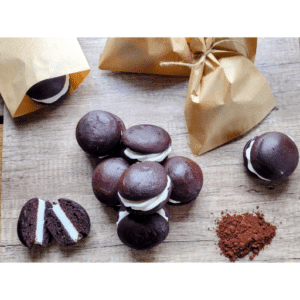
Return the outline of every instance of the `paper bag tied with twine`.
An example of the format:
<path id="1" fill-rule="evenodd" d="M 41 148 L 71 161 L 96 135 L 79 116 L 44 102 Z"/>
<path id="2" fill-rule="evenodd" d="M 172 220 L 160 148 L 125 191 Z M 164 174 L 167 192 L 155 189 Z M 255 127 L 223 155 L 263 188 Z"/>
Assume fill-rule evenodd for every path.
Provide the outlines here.
<path id="1" fill-rule="evenodd" d="M 105 70 L 181 76 L 190 76 L 185 107 L 185 115 L 190 141 L 190 146 L 194 155 L 199 155 L 223 144 L 245 133 L 261 121 L 275 106 L 274 96 L 268 83 L 254 65 L 257 42 L 257 38 L 109 38 L 99 60 L 99 68 Z"/>
<path id="2" fill-rule="evenodd" d="M 74 92 L 86 77 L 90 70 L 88 63 L 76 38 L 0 38 L 0 92 L 8 109 L 13 117 L 17 117 L 34 111 L 44 106 L 33 101 L 25 94 L 33 85 L 43 80 L 69 74 L 70 82 L 70 93 Z"/>

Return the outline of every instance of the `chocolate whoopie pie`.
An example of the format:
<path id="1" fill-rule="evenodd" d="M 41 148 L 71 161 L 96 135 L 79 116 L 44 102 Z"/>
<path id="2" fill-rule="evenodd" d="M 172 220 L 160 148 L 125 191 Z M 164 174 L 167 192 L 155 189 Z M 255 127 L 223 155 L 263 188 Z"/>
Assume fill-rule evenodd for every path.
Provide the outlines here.
<path id="1" fill-rule="evenodd" d="M 92 180 L 92 185 L 93 191 L 98 200 L 103 203 L 110 207 L 119 206 L 120 204 L 119 198 L 117 193 L 119 185 L 119 181 L 121 177 L 126 170 L 130 166 L 128 162 L 124 159 L 120 157 L 116 157 L 114 158 L 109 158 L 101 162 L 95 169 L 93 173 Z"/>
<path id="2" fill-rule="evenodd" d="M 299 160 L 299 154 L 298 149 L 293 139 L 287 135 L 279 132 L 269 132 L 258 136 L 257 136 L 247 142 L 244 148 L 243 152 L 244 164 L 248 171 L 254 174 L 261 179 L 269 181 L 283 179 L 289 176 L 297 167 Z"/>
<path id="3" fill-rule="evenodd" d="M 65 75 L 59 77 L 47 79 L 39 82 L 32 86 L 27 92 L 27 94 L 32 100 L 41 104 L 50 104 L 57 103 L 63 100 L 67 97 L 70 87 L 69 80 L 69 75 Z"/>
<path id="4" fill-rule="evenodd" d="M 79 145 L 85 152 L 89 154 L 94 156 L 101 157 L 106 156 L 120 150 L 122 145 L 120 144 L 122 132 L 125 131 L 125 126 L 123 122 L 120 118 L 115 115 L 105 111 L 95 110 L 88 113 L 81 118 L 78 123 L 76 129 L 76 138 Z"/>
<path id="5" fill-rule="evenodd" d="M 118 192 L 121 206 L 129 212 L 135 214 L 151 214 L 156 212 L 164 206 L 170 197 L 172 186 L 171 181 L 163 166 L 155 162 L 144 162 L 134 164 L 125 171 L 121 177 Z"/>
<path id="6" fill-rule="evenodd" d="M 122 136 L 121 141 L 125 148 L 122 153 L 125 159 L 127 159 L 130 163 L 139 162 L 152 161 L 162 163 L 168 156 L 171 151 L 171 138 L 167 131 L 160 127 L 154 125 L 144 124 L 133 126 L 127 129 Z"/>
<path id="7" fill-rule="evenodd" d="M 202 188 L 203 184 L 203 174 L 201 169 L 199 165 L 195 162 L 188 158 L 180 156 L 175 156 L 170 158 L 165 162 L 164 167 L 166 171 L 172 182 L 172 190 L 168 204 L 177 205 L 181 205 L 189 203 L 197 198 Z"/>
<path id="8" fill-rule="evenodd" d="M 164 207 L 155 213 L 150 215 L 141 215 L 131 214 L 122 208 L 119 212 L 119 215 L 117 223 L 117 233 L 121 241 L 127 246 L 134 249 L 139 250 L 144 250 L 152 248 L 164 241 L 167 236 L 169 232 L 169 215 L 168 210 Z"/>
<path id="9" fill-rule="evenodd" d="M 75 202 L 71 200 L 67 199 L 58 199 L 58 203 L 51 204 L 48 200 L 46 203 L 46 225 L 48 229 L 57 242 L 62 245 L 65 246 L 73 245 L 74 244 L 83 237 L 85 237 L 89 234 L 90 230 L 90 220 L 89 216 L 86 211 L 82 206 Z"/>
<path id="10" fill-rule="evenodd" d="M 23 207 L 20 213 L 17 226 L 17 233 L 19 238 L 23 245 L 27 247 L 31 247 L 35 244 L 40 245 L 45 247 L 51 240 L 51 236 L 45 224 L 45 218 L 46 202 L 43 200 L 37 198 L 33 198 L 28 201 Z"/>

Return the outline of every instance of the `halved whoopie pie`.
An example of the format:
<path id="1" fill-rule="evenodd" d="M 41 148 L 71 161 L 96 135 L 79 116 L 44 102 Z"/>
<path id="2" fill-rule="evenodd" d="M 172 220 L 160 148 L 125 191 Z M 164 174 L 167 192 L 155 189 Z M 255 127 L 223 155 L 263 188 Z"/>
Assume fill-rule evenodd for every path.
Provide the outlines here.
<path id="1" fill-rule="evenodd" d="M 43 199 L 33 198 L 26 202 L 22 208 L 19 217 L 17 225 L 17 233 L 19 238 L 23 245 L 27 247 L 31 247 L 35 244 L 40 245 L 44 247 L 51 241 L 51 236 L 45 224 L 46 217 L 45 216 L 46 207 L 46 203 Z"/>

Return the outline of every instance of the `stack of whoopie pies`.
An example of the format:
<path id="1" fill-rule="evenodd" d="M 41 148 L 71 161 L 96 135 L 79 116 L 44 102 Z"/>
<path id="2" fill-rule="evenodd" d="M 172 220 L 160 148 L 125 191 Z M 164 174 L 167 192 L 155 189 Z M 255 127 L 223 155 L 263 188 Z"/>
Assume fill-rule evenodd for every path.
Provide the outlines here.
<path id="1" fill-rule="evenodd" d="M 92 178 L 92 188 L 97 199 L 102 203 L 111 207 L 118 208 L 117 234 L 122 242 L 129 247 L 140 250 L 151 248 L 161 243 L 167 236 L 169 232 L 169 214 L 166 204 L 181 205 L 188 203 L 196 199 L 200 192 L 203 184 L 203 175 L 200 167 L 193 161 L 185 157 L 177 156 L 171 158 L 167 157 L 171 152 L 171 138 L 167 131 L 160 127 L 148 124 L 135 125 L 127 129 L 121 119 L 115 115 L 101 110 L 94 110 L 83 116 L 78 123 L 76 129 L 76 138 L 81 148 L 89 155 L 103 158 L 94 170 Z"/>

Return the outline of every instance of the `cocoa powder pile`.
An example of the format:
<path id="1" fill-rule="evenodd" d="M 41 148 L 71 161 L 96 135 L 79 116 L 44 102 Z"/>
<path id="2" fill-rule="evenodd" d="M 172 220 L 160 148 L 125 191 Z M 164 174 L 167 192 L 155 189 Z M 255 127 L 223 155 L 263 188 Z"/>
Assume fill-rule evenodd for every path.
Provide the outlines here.
<path id="1" fill-rule="evenodd" d="M 264 220 L 264 214 L 257 212 L 253 214 L 246 213 L 241 215 L 231 215 L 227 214 L 222 216 L 222 219 L 217 222 L 218 226 L 216 230 L 217 234 L 220 239 L 218 243 L 222 254 L 227 257 L 233 262 L 245 256 L 250 253 L 250 259 L 252 260 L 264 247 L 266 245 L 270 244 L 276 233 L 276 226 L 274 226 Z"/>

